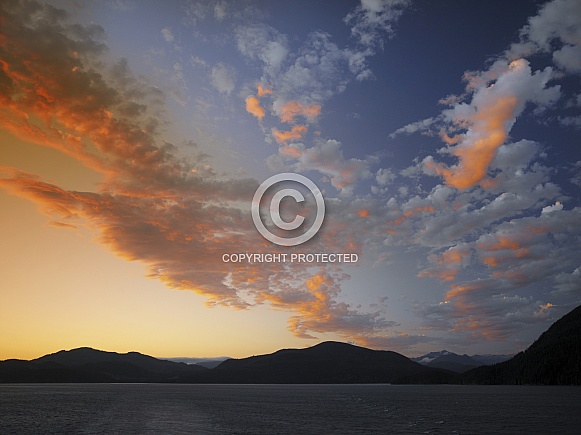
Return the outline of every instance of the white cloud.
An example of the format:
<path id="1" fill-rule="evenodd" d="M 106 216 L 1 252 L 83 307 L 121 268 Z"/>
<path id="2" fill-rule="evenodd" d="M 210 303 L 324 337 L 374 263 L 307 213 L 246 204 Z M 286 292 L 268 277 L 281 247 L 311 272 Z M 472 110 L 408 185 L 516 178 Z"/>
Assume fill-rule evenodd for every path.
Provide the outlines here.
<path id="1" fill-rule="evenodd" d="M 538 15 L 529 19 L 529 24 L 521 30 L 521 35 L 534 43 L 542 50 L 546 51 L 550 50 L 550 42 L 554 39 L 558 38 L 565 43 L 576 45 L 581 43 L 581 7 L 577 0 L 555 0 L 545 4 L 540 11 Z"/>
<path id="2" fill-rule="evenodd" d="M 304 99 L 321 102 L 344 90 L 348 80 L 345 70 L 347 69 L 347 60 L 345 52 L 331 41 L 330 35 L 322 32 L 313 32 L 309 36 L 304 46 L 300 49 L 294 62 L 278 77 L 279 85 L 276 90 L 282 103 L 289 99 Z"/>
<path id="3" fill-rule="evenodd" d="M 161 33 L 164 40 L 168 43 L 170 43 L 174 41 L 174 37 L 172 32 L 169 28 L 165 28 L 161 30 Z"/>
<path id="4" fill-rule="evenodd" d="M 330 177 L 331 184 L 338 189 L 348 192 L 352 189 L 355 182 L 370 175 L 367 162 L 359 159 L 345 159 L 341 147 L 341 143 L 335 140 L 328 140 L 320 142 L 313 147 L 303 151 L 295 167 L 298 170 L 304 171 L 309 170 L 316 170 Z"/>
<path id="5" fill-rule="evenodd" d="M 211 83 L 220 93 L 229 95 L 235 88 L 235 81 L 236 73 L 232 68 L 228 67 L 222 63 L 220 63 L 213 67 L 210 76 Z"/>
<path id="6" fill-rule="evenodd" d="M 560 117 L 558 118 L 559 122 L 561 125 L 575 128 L 580 128 L 581 130 L 581 116 L 563 116 L 565 117 Z"/>
<path id="7" fill-rule="evenodd" d="M 289 53 L 287 37 L 271 27 L 264 24 L 240 26 L 235 31 L 235 36 L 237 47 L 240 53 L 254 60 L 260 60 L 263 62 L 265 71 L 269 76 L 275 75 L 279 70 L 283 62 Z"/>
<path id="8" fill-rule="evenodd" d="M 274 154 L 269 156 L 266 160 L 267 167 L 273 172 L 275 173 L 288 172 L 289 168 L 287 164 L 286 164 L 281 156 L 277 154 Z"/>
<path id="9" fill-rule="evenodd" d="M 386 169 L 382 168 L 377 171 L 376 176 L 376 181 L 378 185 L 383 186 L 387 185 L 388 184 L 393 181 L 396 177 L 396 176 L 390 169 Z"/>
<path id="10" fill-rule="evenodd" d="M 225 1 L 218 1 L 214 6 L 214 17 L 219 21 L 223 21 L 226 16 L 227 5 Z"/>
<path id="11" fill-rule="evenodd" d="M 205 68 L 208 67 L 208 63 L 203 59 L 198 56 L 192 56 L 190 59 L 190 64 L 193 66 L 200 66 Z"/>
<path id="12" fill-rule="evenodd" d="M 558 51 L 553 52 L 553 58 L 556 64 L 564 69 L 569 72 L 574 73 L 581 73 L 581 46 L 576 46 L 566 45 Z"/>
<path id="13" fill-rule="evenodd" d="M 571 165 L 571 172 L 573 176 L 569 179 L 570 182 L 575 185 L 581 187 L 581 161 L 577 161 L 577 162 Z"/>
<path id="14" fill-rule="evenodd" d="M 426 119 L 414 122 L 406 125 L 398 129 L 390 134 L 389 137 L 393 139 L 398 135 L 403 134 L 412 134 L 418 132 L 423 132 L 428 130 L 436 121 L 436 119 L 431 117 Z"/>
<path id="15" fill-rule="evenodd" d="M 198 22 L 204 20 L 208 14 L 209 10 L 210 3 L 208 2 L 190 1 L 185 8 L 185 15 L 184 22 L 190 26 L 195 27 Z"/>
<path id="16" fill-rule="evenodd" d="M 111 0 L 108 4 L 114 9 L 125 11 L 133 10 L 136 6 L 134 2 L 130 0 Z"/>
<path id="17" fill-rule="evenodd" d="M 321 103 L 344 91 L 349 81 L 354 78 L 359 81 L 373 78 L 373 74 L 367 64 L 367 59 L 374 54 L 373 48 L 382 45 L 381 39 L 386 35 L 393 36 L 393 27 L 409 0 L 376 1 L 372 0 L 365 0 L 344 20 L 353 25 L 354 33 L 358 38 L 369 38 L 369 46 L 356 48 L 341 48 L 332 40 L 332 36 L 322 31 L 311 31 L 303 45 L 291 56 L 288 38 L 270 26 L 263 24 L 242 25 L 235 30 L 235 37 L 238 50 L 250 59 L 259 60 L 263 63 L 263 80 L 275 84 L 273 88 L 273 108 L 279 106 L 290 100 L 297 100 L 306 104 L 313 102 Z M 293 59 L 292 63 L 286 63 L 289 59 Z"/>
<path id="18" fill-rule="evenodd" d="M 558 201 L 553 205 L 544 207 L 541 213 L 544 214 L 552 213 L 553 212 L 563 210 L 563 204 L 562 204 Z"/>
<path id="19" fill-rule="evenodd" d="M 410 0 L 361 0 L 360 5 L 356 7 L 354 11 L 348 14 L 344 19 L 345 22 L 352 25 L 351 32 L 358 42 L 364 46 L 373 48 L 378 47 L 383 47 L 383 36 L 391 37 L 395 34 L 393 26 L 401 16 L 406 8 L 411 4 Z"/>
<path id="20" fill-rule="evenodd" d="M 556 43 L 560 43 L 564 46 L 553 53 L 553 58 L 556 64 L 567 71 L 573 73 L 581 72 L 580 56 L 581 44 L 581 6 L 578 0 L 554 0 L 543 5 L 538 14 L 530 19 L 527 25 L 521 29 L 521 39 L 519 43 L 513 44 L 505 54 L 509 60 L 517 59 L 523 57 L 532 55 L 539 52 L 552 52 Z"/>
<path id="21" fill-rule="evenodd" d="M 560 296 L 561 295 L 568 295 L 576 296 L 579 300 L 581 297 L 581 266 L 575 269 L 572 273 L 563 272 L 556 275 L 555 278 L 556 285 L 553 294 Z"/>

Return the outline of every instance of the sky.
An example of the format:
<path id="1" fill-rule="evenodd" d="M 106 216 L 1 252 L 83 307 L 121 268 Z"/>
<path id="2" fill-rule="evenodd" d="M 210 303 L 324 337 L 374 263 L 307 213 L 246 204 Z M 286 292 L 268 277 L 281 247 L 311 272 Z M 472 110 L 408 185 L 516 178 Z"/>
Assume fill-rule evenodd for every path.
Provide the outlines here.
<path id="1" fill-rule="evenodd" d="M 135 1 L 15 0 L 0 3 L 0 358 L 29 359 L 60 350 L 84 346 L 119 352 L 137 351 L 159 357 L 243 357 L 335 340 L 417 356 L 440 348 L 459 353 L 514 353 L 525 349 L 553 322 L 581 303 L 581 3 L 575 0 L 531 1 L 372 0 L 350 1 Z M 265 239 L 253 224 L 251 205 L 267 206 L 252 199 L 261 182 L 280 173 L 301 174 L 314 182 L 324 197 L 325 218 L 314 238 L 295 246 L 281 246 Z M 224 254 L 356 254 L 357 262 L 224 262 Z M 304 214 L 304 229 L 313 219 L 314 196 L 307 194 L 302 206 L 288 197 L 280 202 L 283 221 Z M 271 231 L 278 231 L 266 216 L 265 224 Z"/>

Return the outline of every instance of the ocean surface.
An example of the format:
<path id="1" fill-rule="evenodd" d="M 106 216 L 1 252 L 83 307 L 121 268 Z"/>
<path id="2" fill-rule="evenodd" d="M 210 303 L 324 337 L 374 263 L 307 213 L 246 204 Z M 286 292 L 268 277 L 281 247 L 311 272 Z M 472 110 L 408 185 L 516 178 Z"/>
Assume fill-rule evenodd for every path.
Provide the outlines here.
<path id="1" fill-rule="evenodd" d="M 87 434 L 108 433 L 131 434 L 335 434 L 486 434 L 490 433 L 515 434 L 581 434 L 581 387 L 498 386 L 448 386 L 336 385 L 195 385 L 143 384 L 22 384 L 17 385 L 0 385 L 0 434 L 55 434 L 72 433 Z"/>

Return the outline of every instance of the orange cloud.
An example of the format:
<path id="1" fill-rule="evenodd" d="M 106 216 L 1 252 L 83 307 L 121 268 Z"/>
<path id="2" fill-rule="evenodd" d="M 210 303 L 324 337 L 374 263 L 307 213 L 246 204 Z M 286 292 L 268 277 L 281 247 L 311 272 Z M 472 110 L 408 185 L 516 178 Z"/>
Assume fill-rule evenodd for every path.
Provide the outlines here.
<path id="1" fill-rule="evenodd" d="M 317 103 L 303 104 L 295 100 L 291 100 L 286 103 L 279 109 L 279 113 L 281 122 L 285 122 L 290 123 L 294 122 L 294 118 L 298 116 L 302 116 L 306 118 L 312 119 L 317 117 L 320 113 L 321 105 Z"/>
<path id="2" fill-rule="evenodd" d="M 496 243 L 491 244 L 487 245 L 479 245 L 484 249 L 488 251 L 504 250 L 508 249 L 509 250 L 517 250 L 521 249 L 521 245 L 518 242 L 507 237 L 499 236 Z"/>
<path id="3" fill-rule="evenodd" d="M 476 284 L 472 284 L 457 284 L 451 286 L 451 290 L 447 292 L 445 296 L 445 300 L 448 301 L 471 292 L 479 290 L 482 288 L 481 285 Z"/>
<path id="4" fill-rule="evenodd" d="M 260 104 L 259 98 L 267 95 L 272 94 L 272 90 L 267 88 L 263 88 L 259 83 L 257 86 L 257 93 L 258 97 L 252 96 L 247 97 L 245 101 L 246 107 L 246 111 L 251 114 L 257 118 L 261 121 L 265 116 L 265 110 Z"/>
<path id="5" fill-rule="evenodd" d="M 518 103 L 518 99 L 512 96 L 498 98 L 495 102 L 476 111 L 471 120 L 473 124 L 470 129 L 470 136 L 466 135 L 463 141 L 453 150 L 453 154 L 459 158 L 459 162 L 457 166 L 448 167 L 443 164 L 427 161 L 425 165 L 436 172 L 436 174 L 443 176 L 447 185 L 460 189 L 465 189 L 476 185 L 485 178 L 488 167 L 494 158 L 497 150 L 505 141 L 508 135 L 506 122 L 514 118 Z"/>
<path id="6" fill-rule="evenodd" d="M 267 88 L 263 88 L 259 83 L 257 86 L 257 94 L 259 98 L 264 96 L 272 94 L 272 90 Z"/>
<path id="7" fill-rule="evenodd" d="M 0 89 L 0 127 L 36 143 L 54 148 L 105 174 L 105 180 L 95 192 L 72 191 L 43 181 L 37 176 L 11 168 L 0 168 L 0 187 L 32 201 L 52 220 L 51 225 L 66 228 L 86 226 L 96 232 L 98 241 L 122 259 L 142 262 L 149 278 L 158 280 L 170 288 L 188 290 L 204 296 L 209 305 L 221 305 L 241 309 L 265 302 L 293 313 L 289 326 L 295 335 L 307 337 L 314 332 L 337 332 L 347 338 L 371 333 L 388 325 L 375 314 L 361 313 L 348 304 L 337 301 L 342 277 L 339 266 L 324 268 L 313 277 L 303 265 L 293 270 L 275 262 L 250 266 L 246 263 L 223 263 L 222 254 L 230 252 L 272 253 L 277 248 L 260 237 L 246 213 L 240 209 L 239 201 L 250 202 L 259 182 L 251 179 L 221 179 L 208 170 L 198 171 L 194 164 L 176 156 L 173 147 L 165 142 L 159 126 L 164 124 L 162 94 L 141 82 L 129 72 L 123 63 L 116 65 L 114 78 L 94 67 L 103 61 L 98 55 L 104 49 L 97 26 L 86 28 L 75 25 L 73 35 L 68 35 L 64 16 L 41 3 L 34 3 L 37 19 L 31 21 L 29 15 L 32 3 L 16 3 L 8 9 L 0 7 L 0 21 L 2 25 L 2 85 Z M 308 246 L 316 253 L 335 247 L 339 253 L 351 233 L 345 229 L 345 237 L 325 240 L 323 235 Z M 298 125 L 289 132 L 278 132 L 282 141 L 303 137 L 308 128 Z"/>
<path id="8" fill-rule="evenodd" d="M 401 224 L 405 221 L 410 217 L 415 215 L 419 213 L 434 213 L 435 210 L 433 206 L 425 206 L 421 207 L 417 207 L 414 209 L 408 210 L 404 212 L 403 212 L 402 216 L 392 221 L 386 223 L 397 226 Z"/>
<path id="9" fill-rule="evenodd" d="M 279 150 L 279 154 L 281 155 L 299 159 L 302 154 L 302 149 L 291 144 L 292 145 L 285 145 L 280 147 Z"/>
<path id="10" fill-rule="evenodd" d="M 253 96 L 250 96 L 246 98 L 246 111 L 254 116 L 260 120 L 262 120 L 265 116 L 265 110 L 260 105 L 259 99 Z"/>
<path id="11" fill-rule="evenodd" d="M 395 322 L 385 322 L 379 321 L 374 314 L 360 314 L 354 311 L 346 303 L 339 303 L 335 299 L 340 290 L 340 279 L 325 271 L 321 270 L 317 274 L 304 277 L 304 289 L 300 294 L 293 291 L 291 295 L 279 292 L 267 296 L 268 300 L 276 307 L 286 306 L 290 301 L 297 315 L 289 318 L 289 330 L 296 336 L 300 338 L 315 338 L 310 332 L 318 332 L 323 333 L 330 330 L 343 337 L 353 339 L 363 344 L 364 341 L 373 337 L 373 325 L 386 327 L 393 326 Z M 361 325 L 367 325 L 368 334 L 361 334 Z"/>
<path id="12" fill-rule="evenodd" d="M 497 236 L 495 243 L 484 242 L 477 244 L 476 248 L 488 253 L 499 251 L 504 251 L 499 254 L 484 255 L 482 258 L 482 263 L 493 267 L 497 267 L 504 261 L 514 258 L 524 258 L 528 256 L 529 252 L 528 248 L 523 247 L 519 242 L 511 238 L 504 236 Z M 511 254 L 507 254 L 507 251 L 511 251 Z"/>
<path id="13" fill-rule="evenodd" d="M 456 278 L 456 276 L 460 271 L 462 263 L 466 257 L 470 256 L 470 251 L 466 248 L 451 248 L 436 256 L 430 256 L 430 262 L 434 264 L 434 266 L 420 272 L 417 276 L 422 277 L 426 276 L 438 278 L 445 282 L 452 281 Z"/>
<path id="14" fill-rule="evenodd" d="M 453 321 L 451 329 L 452 332 L 467 332 L 470 337 L 481 340 L 482 339 L 493 341 L 498 341 L 506 339 L 507 335 L 507 331 L 494 322 L 489 320 L 489 315 L 486 311 L 478 302 L 481 297 L 483 292 L 489 291 L 490 282 L 485 280 L 481 280 L 460 284 L 452 285 L 450 291 L 446 292 L 444 304 L 450 304 L 454 311 Z"/>
<path id="15" fill-rule="evenodd" d="M 483 320 L 479 316 L 469 315 L 468 316 L 457 320 L 451 332 L 469 332 L 471 337 L 481 340 L 483 338 L 489 341 L 500 341 L 505 340 L 507 336 L 507 332 L 503 330 L 492 322 L 487 320 Z"/>
<path id="16" fill-rule="evenodd" d="M 305 135 L 308 130 L 305 125 L 294 125 L 290 131 L 282 131 L 282 132 L 275 128 L 274 127 L 272 131 L 275 139 L 278 143 L 286 143 L 290 141 L 301 139 Z"/>
<path id="17" fill-rule="evenodd" d="M 463 139 L 464 135 L 456 135 L 452 137 L 450 137 L 443 129 L 440 133 L 440 137 L 445 143 L 449 145 L 453 145 L 459 142 Z"/>
<path id="18" fill-rule="evenodd" d="M 369 217 L 369 213 L 367 209 L 361 209 L 358 213 L 359 216 L 365 218 Z"/>

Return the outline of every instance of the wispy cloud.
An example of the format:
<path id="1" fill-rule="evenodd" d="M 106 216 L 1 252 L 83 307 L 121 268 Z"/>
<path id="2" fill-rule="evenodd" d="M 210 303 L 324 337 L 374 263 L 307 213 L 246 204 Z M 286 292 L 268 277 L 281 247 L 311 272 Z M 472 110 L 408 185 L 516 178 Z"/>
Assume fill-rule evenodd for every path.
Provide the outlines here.
<path id="1" fill-rule="evenodd" d="M 166 42 L 170 43 L 174 41 L 174 37 L 172 32 L 171 29 L 170 29 L 166 27 L 161 30 L 161 33 L 163 38 Z"/>
<path id="2" fill-rule="evenodd" d="M 218 63 L 215 67 L 212 68 L 210 75 L 210 79 L 211 83 L 221 94 L 225 94 L 229 95 L 234 91 L 235 87 L 236 71 L 231 67 L 229 67 L 222 63 Z"/>
<path id="3" fill-rule="evenodd" d="M 348 24 L 352 25 L 351 32 L 361 45 L 372 48 L 379 47 L 383 47 L 383 42 L 385 37 L 392 37 L 395 33 L 394 26 L 405 10 L 411 4 L 411 0 L 361 0 L 360 4 L 350 13 L 345 17 L 344 21 Z"/>
<path id="4" fill-rule="evenodd" d="M 445 98 L 447 108 L 431 117 L 403 127 L 391 135 L 427 133 L 444 146 L 402 171 L 375 156 L 352 155 L 353 148 L 320 131 L 330 100 L 353 83 L 373 76 L 367 62 L 394 33 L 395 24 L 410 2 L 364 0 L 345 18 L 353 37 L 349 46 L 342 48 L 332 36 L 315 28 L 304 40 L 288 36 L 254 18 L 241 24 L 235 2 L 189 3 L 187 18 L 198 23 L 205 19 L 233 25 L 230 40 L 255 74 L 248 79 L 240 68 L 191 56 L 210 92 L 235 99 L 247 121 L 253 115 L 276 153 L 269 161 L 274 166 L 299 172 L 318 171 L 321 183 L 337 195 L 326 195 L 329 220 L 303 252 L 363 252 L 378 260 L 376 267 L 395 266 L 402 255 L 418 261 L 418 268 L 409 272 L 432 290 L 427 302 L 413 305 L 429 334 L 450 331 L 460 340 L 505 340 L 523 326 L 551 320 L 572 301 L 579 301 L 579 262 L 570 252 L 579 252 L 578 224 L 581 212 L 555 181 L 543 144 L 510 138 L 520 117 L 551 110 L 555 104 L 578 104 L 573 97 L 564 102 L 564 90 L 554 85 L 563 75 L 576 74 L 577 28 L 560 28 L 556 22 L 570 22 L 573 2 L 558 0 L 546 4 L 521 32 L 521 40 L 482 71 L 466 71 L 464 94 Z M 165 94 L 132 74 L 125 60 L 108 67 L 101 56 L 107 50 L 104 30 L 94 24 L 86 27 L 71 24 L 63 13 L 34 2 L 2 3 L 4 38 L 0 66 L 0 126 L 31 143 L 52 147 L 103 174 L 103 181 L 95 193 L 66 190 L 27 172 L 2 167 L 0 185 L 10 192 L 32 200 L 51 218 L 51 225 L 66 228 L 89 226 L 98 240 L 124 259 L 142 262 L 149 276 L 172 288 L 189 290 L 205 296 L 209 304 L 245 309 L 262 304 L 290 313 L 288 328 L 296 336 L 306 338 L 330 332 L 362 344 L 403 348 L 435 340 L 435 335 L 397 331 L 399 325 L 385 317 L 386 308 L 366 310 L 345 302 L 341 292 L 349 278 L 342 267 L 271 264 L 222 263 L 221 255 L 226 252 L 278 252 L 276 247 L 266 244 L 253 227 L 248 206 L 259 181 L 215 172 L 210 158 L 194 151 L 185 160 L 178 145 L 168 143 L 164 131 L 169 122 L 164 114 Z M 518 53 L 551 53 L 551 67 L 537 71 Z M 183 81 L 188 62 L 171 62 L 176 83 Z M 563 169 L 573 184 L 578 184 L 579 161 Z M 160 36 L 168 42 L 178 34 L 165 27 Z M 560 120 L 576 124 L 575 117 Z"/>
<path id="5" fill-rule="evenodd" d="M 298 160 L 293 166 L 296 171 L 316 170 L 327 176 L 333 186 L 345 192 L 350 191 L 358 180 L 369 176 L 367 159 L 344 159 L 339 142 L 333 139 L 319 140 L 313 145 L 306 139 L 307 125 L 316 124 L 324 108 L 326 101 L 345 90 L 348 83 L 354 79 L 361 80 L 371 77 L 372 73 L 367 65 L 367 59 L 383 46 L 384 39 L 393 37 L 395 24 L 408 5 L 408 1 L 370 1 L 364 0 L 343 20 L 351 27 L 352 33 L 358 43 L 356 47 L 340 47 L 328 33 L 318 30 L 311 31 L 296 51 L 292 51 L 287 36 L 264 24 L 252 24 L 238 27 L 235 34 L 238 51 L 250 59 L 261 62 L 263 69 L 260 83 L 268 83 L 269 101 L 267 106 L 259 101 L 261 95 L 246 97 L 246 110 L 263 122 L 267 112 L 279 117 L 280 122 L 292 125 L 289 129 L 282 129 L 278 126 L 273 126 L 268 130 L 277 143 L 281 144 L 278 159 L 270 158 L 271 165 L 276 160 L 278 166 L 293 159 Z M 288 145 L 301 140 L 301 148 Z"/>

